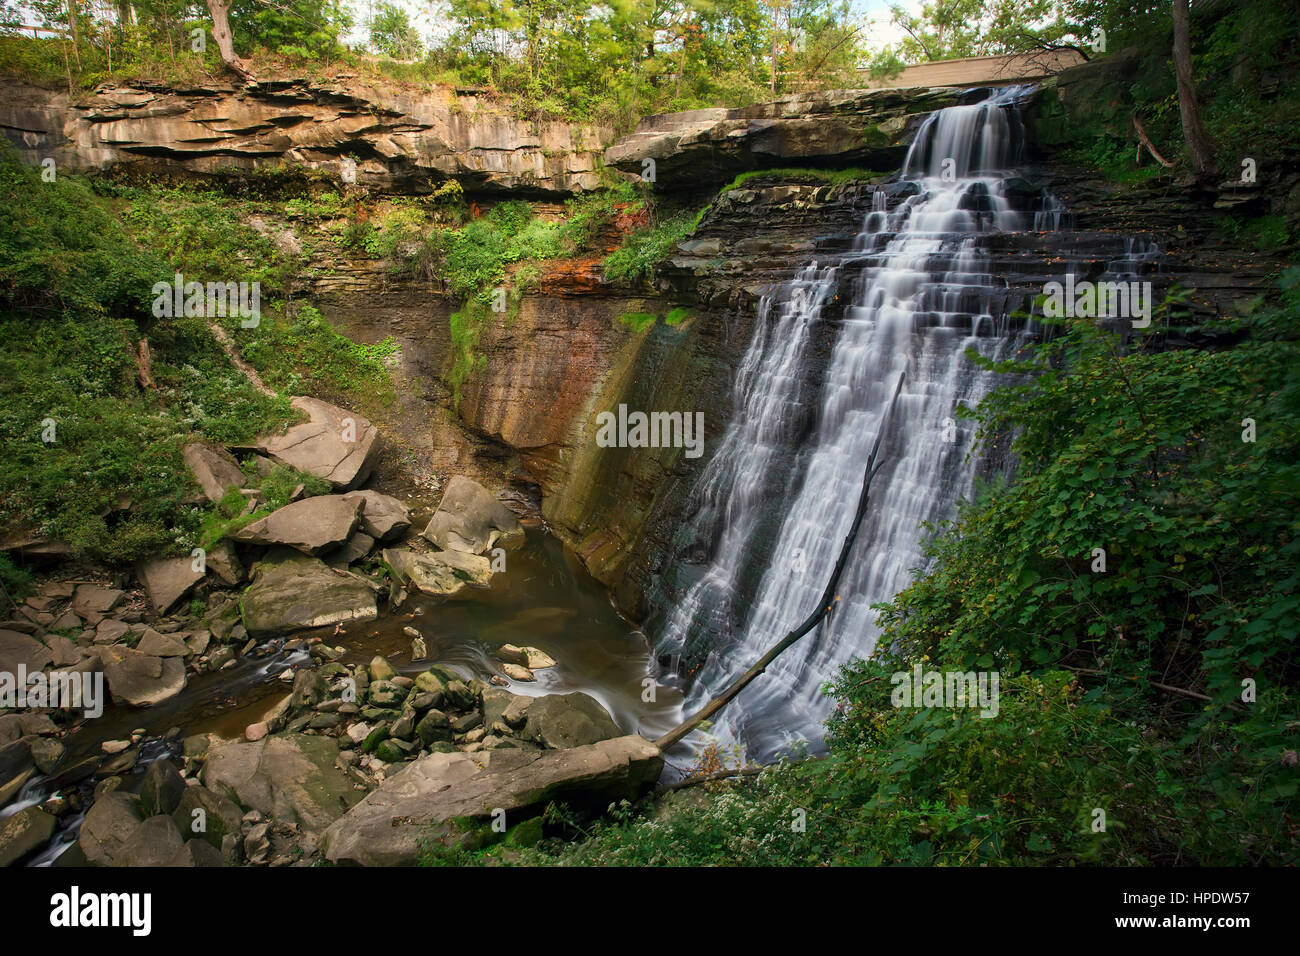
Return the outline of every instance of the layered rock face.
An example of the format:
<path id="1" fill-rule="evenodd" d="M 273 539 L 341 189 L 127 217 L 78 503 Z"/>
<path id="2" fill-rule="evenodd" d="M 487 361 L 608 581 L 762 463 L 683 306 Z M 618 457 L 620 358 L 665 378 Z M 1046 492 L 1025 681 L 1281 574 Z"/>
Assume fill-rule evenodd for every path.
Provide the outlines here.
<path id="1" fill-rule="evenodd" d="M 427 193 L 433 183 L 455 178 L 469 191 L 568 194 L 597 186 L 600 151 L 612 138 L 608 130 L 559 122 L 530 122 L 510 115 L 488 99 L 440 87 L 425 90 L 403 89 L 340 78 L 320 84 L 303 79 L 252 83 L 240 89 L 220 82 L 179 90 L 141 83 L 130 86 L 105 85 L 83 98 L 11 81 L 0 107 L 0 130 L 31 164 L 52 157 L 60 170 L 91 171 L 118 168 L 169 175 L 232 176 L 279 168 L 321 172 L 380 192 Z"/>
<path id="2" fill-rule="evenodd" d="M 641 175 L 650 168 L 645 161 L 652 160 L 656 186 L 667 191 L 693 191 L 704 185 L 722 183 L 743 171 L 795 164 L 839 167 L 856 166 L 882 170 L 896 168 L 903 156 L 916 117 L 956 103 L 958 92 L 950 89 L 839 90 L 800 94 L 739 109 L 706 109 L 644 117 L 633 134 L 606 149 L 604 162 L 622 171 Z"/>

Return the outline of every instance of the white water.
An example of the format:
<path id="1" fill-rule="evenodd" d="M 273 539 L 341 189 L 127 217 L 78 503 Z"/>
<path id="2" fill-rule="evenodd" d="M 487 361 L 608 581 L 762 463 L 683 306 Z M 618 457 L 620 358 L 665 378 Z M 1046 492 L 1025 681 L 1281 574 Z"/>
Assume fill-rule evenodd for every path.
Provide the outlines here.
<path id="1" fill-rule="evenodd" d="M 839 589 L 841 597 L 831 617 L 787 652 L 723 712 L 711 732 L 725 746 L 740 744 L 753 758 L 766 760 L 799 739 L 818 741 L 828 705 L 820 690 L 842 662 L 870 653 L 878 635 L 872 604 L 890 599 L 923 563 L 924 524 L 952 517 L 957 500 L 972 495 L 975 465 L 965 460 L 973 437 L 971 422 L 956 419 L 959 404 L 975 406 L 994 385 L 994 374 L 977 369 L 963 353 L 971 346 L 990 357 L 1008 357 L 1026 338 L 1006 321 L 1005 280 L 991 274 L 974 237 L 984 234 L 1057 227 L 1061 209 L 1053 200 L 1028 218 L 1012 209 L 1005 191 L 1019 155 L 1022 136 L 1015 102 L 1024 89 L 1004 89 L 981 103 L 945 109 L 927 118 L 907 156 L 902 176 L 919 188 L 890 211 L 878 191 L 852 257 L 864 265 L 820 383 L 814 429 L 784 484 L 785 498 L 772 496 L 773 447 L 800 410 L 796 400 L 809 333 L 837 279 L 836 270 L 809 267 L 764 307 L 734 390 L 737 412 L 696 491 L 719 532 L 703 574 L 679 601 L 658 642 L 662 653 L 679 653 L 692 635 L 708 630 L 711 649 L 682 709 L 693 713 L 815 609 L 851 524 L 867 459 L 900 372 L 907 378 L 883 446 L 884 466 L 873 484 L 871 505 Z M 750 604 L 739 584 L 766 540 L 770 549 Z M 783 511 L 775 537 L 757 534 L 763 507 Z"/>

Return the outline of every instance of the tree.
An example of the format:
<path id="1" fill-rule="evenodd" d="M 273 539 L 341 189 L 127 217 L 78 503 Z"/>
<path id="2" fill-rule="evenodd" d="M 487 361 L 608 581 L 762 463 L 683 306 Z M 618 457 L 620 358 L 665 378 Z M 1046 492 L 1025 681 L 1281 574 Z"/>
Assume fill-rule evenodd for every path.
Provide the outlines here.
<path id="1" fill-rule="evenodd" d="M 252 79 L 252 75 L 244 62 L 235 52 L 228 16 L 231 0 L 205 0 L 213 22 L 213 37 L 217 43 L 223 63 L 244 80 Z"/>
<path id="2" fill-rule="evenodd" d="M 1206 182 L 1216 177 L 1218 172 L 1211 143 L 1202 123 L 1196 92 L 1191 59 L 1190 40 L 1190 22 L 1188 0 L 1174 0 L 1171 11 L 1173 22 L 1173 50 L 1181 121 L 1189 158 L 1194 174 L 1199 181 Z"/>
<path id="3" fill-rule="evenodd" d="M 370 44 L 377 52 L 399 59 L 414 59 L 420 55 L 423 45 L 419 33 L 411 23 L 406 10 L 391 3 L 382 2 L 370 21 Z"/>

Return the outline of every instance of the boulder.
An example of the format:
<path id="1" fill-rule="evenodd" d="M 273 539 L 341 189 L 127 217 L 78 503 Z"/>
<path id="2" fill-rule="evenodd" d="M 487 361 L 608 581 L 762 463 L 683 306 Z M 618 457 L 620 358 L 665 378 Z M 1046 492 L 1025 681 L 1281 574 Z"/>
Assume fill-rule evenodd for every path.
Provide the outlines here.
<path id="1" fill-rule="evenodd" d="M 211 572 L 223 583 L 230 586 L 235 586 L 243 582 L 246 577 L 246 570 L 238 557 L 232 544 L 224 539 L 208 551 L 206 557 L 206 569 Z"/>
<path id="2" fill-rule="evenodd" d="M 398 499 L 372 490 L 361 490 L 347 493 L 344 497 L 348 499 L 359 498 L 362 502 L 360 529 L 378 542 L 384 542 L 398 538 L 411 524 L 409 508 Z"/>
<path id="3" fill-rule="evenodd" d="M 105 618 L 99 622 L 95 629 L 94 643 L 98 645 L 109 645 L 117 643 L 124 638 L 130 629 L 126 623 L 117 619 Z"/>
<path id="4" fill-rule="evenodd" d="M 272 546 L 283 545 L 313 556 L 318 556 L 339 547 L 347 541 L 358 524 L 361 502 L 336 495 L 328 495 L 295 501 L 275 511 L 266 517 L 235 532 L 231 538 L 241 543 Z"/>
<path id="5" fill-rule="evenodd" d="M 337 489 L 353 489 L 368 477 L 379 447 L 378 431 L 368 420 L 358 414 L 313 398 L 297 396 L 290 404 L 309 415 L 309 422 L 290 427 L 284 434 L 258 439 L 257 448 L 275 461 L 327 480 Z"/>
<path id="6" fill-rule="evenodd" d="M 72 599 L 71 609 L 90 626 L 94 626 L 119 604 L 125 595 L 122 590 L 91 584 L 82 584 L 77 587 Z"/>
<path id="7" fill-rule="evenodd" d="M 492 577 L 491 563 L 487 558 L 460 552 L 435 552 L 427 554 L 405 549 L 385 549 L 381 557 L 400 581 L 409 583 L 424 593 L 451 597 L 468 586 L 486 586 Z"/>
<path id="8" fill-rule="evenodd" d="M 154 610 L 160 615 L 164 615 L 202 579 L 204 574 L 194 568 L 194 560 L 190 557 L 164 557 L 142 562 L 137 566 L 137 575 L 143 585 Z"/>
<path id="9" fill-rule="evenodd" d="M 287 734 L 280 736 L 269 736 L 257 742 L 212 740 L 201 776 L 202 783 L 215 794 L 227 797 L 241 806 L 261 813 L 285 824 L 299 823 L 310 836 L 316 836 L 358 800 L 359 795 L 353 788 L 351 778 L 336 765 L 339 749 L 336 741 L 329 737 Z"/>
<path id="10" fill-rule="evenodd" d="M 194 443 L 183 449 L 183 458 L 206 497 L 213 503 L 220 501 L 230 486 L 241 487 L 246 483 L 246 478 L 239 467 L 225 451 L 200 443 Z"/>
<path id="11" fill-rule="evenodd" d="M 344 544 L 328 556 L 328 563 L 333 567 L 345 569 L 368 555 L 374 547 L 375 539 L 364 531 L 358 530 L 352 533 Z"/>
<path id="12" fill-rule="evenodd" d="M 205 841 L 199 840 L 189 840 L 164 865 L 170 867 L 223 867 L 228 865 L 219 848 L 215 848 Z"/>
<path id="13" fill-rule="evenodd" d="M 602 705 L 587 693 L 576 693 L 547 695 L 533 701 L 528 707 L 526 725 L 521 736 L 535 740 L 547 748 L 560 749 L 584 746 L 603 740 L 621 736 L 623 732 Z"/>
<path id="14" fill-rule="evenodd" d="M 454 476 L 449 483 L 437 510 L 422 534 L 443 551 L 458 551 L 480 554 L 500 543 L 501 547 L 512 548 L 522 544 L 524 537 L 523 527 L 513 513 L 481 485 L 463 476 Z"/>
<path id="15" fill-rule="evenodd" d="M 30 806 L 0 820 L 0 867 L 7 867 L 19 861 L 45 844 L 54 833 L 57 821 L 54 816 L 34 806 Z"/>
<path id="16" fill-rule="evenodd" d="M 135 646 L 135 650 L 148 655 L 162 657 L 186 657 L 192 652 L 179 634 L 162 634 L 150 628 L 146 628 Z"/>
<path id="17" fill-rule="evenodd" d="M 114 864 L 135 867 L 161 867 L 170 865 L 171 861 L 181 852 L 183 843 L 182 837 L 172 817 L 164 815 L 150 816 L 137 826 L 126 839 Z"/>
<path id="18" fill-rule="evenodd" d="M 220 796 L 203 786 L 188 786 L 180 797 L 178 804 L 172 814 L 172 818 L 181 834 L 192 842 L 204 841 L 219 850 L 226 834 L 239 834 L 242 813 L 238 806 L 227 797 Z"/>
<path id="19" fill-rule="evenodd" d="M 507 690 L 495 688 L 490 688 L 483 691 L 483 722 L 488 728 L 500 720 L 513 729 L 517 729 L 523 726 L 526 720 L 528 709 L 536 698 L 514 694 Z"/>
<path id="20" fill-rule="evenodd" d="M 17 673 L 20 665 L 24 666 L 28 673 L 41 670 L 53 662 L 53 654 L 47 646 L 33 637 L 12 630 L 0 630 L 0 671 L 13 675 L 13 680 L 17 681 Z"/>
<path id="21" fill-rule="evenodd" d="M 53 659 L 53 666 L 62 667 L 78 664 L 82 656 L 77 644 L 70 639 L 56 634 L 48 633 L 44 639 L 51 652 Z"/>
<path id="22" fill-rule="evenodd" d="M 565 751 L 492 750 L 473 753 L 435 753 L 422 756 L 392 775 L 326 830 L 320 842 L 325 857 L 333 862 L 377 866 L 414 865 L 428 840 L 461 841 L 466 835 L 462 827 L 466 819 L 488 821 L 496 809 L 504 809 L 508 824 L 555 800 L 603 807 L 612 801 L 635 798 L 652 785 L 663 768 L 661 751 L 635 734 Z"/>
<path id="23" fill-rule="evenodd" d="M 124 701 L 135 706 L 150 706 L 175 696 L 185 687 L 187 677 L 183 659 L 179 657 L 160 658 L 120 645 L 112 645 L 101 650 L 105 678 L 115 700 Z"/>
<path id="24" fill-rule="evenodd" d="M 175 811 L 187 787 L 176 766 L 168 758 L 160 758 L 152 763 L 146 773 L 139 792 L 141 812 L 146 816 L 161 814 L 170 814 Z"/>
<path id="25" fill-rule="evenodd" d="M 60 741 L 51 738 L 39 737 L 31 740 L 30 747 L 33 762 L 40 773 L 49 774 L 56 768 L 63 758 L 66 748 Z"/>
<path id="26" fill-rule="evenodd" d="M 530 646 L 520 647 L 510 644 L 504 644 L 495 653 L 496 659 L 504 663 L 519 665 L 531 670 L 548 668 L 556 665 L 556 661 L 540 649 Z"/>
<path id="27" fill-rule="evenodd" d="M 374 592 L 365 582 L 346 574 L 336 573 L 318 559 L 279 548 L 253 567 L 251 585 L 243 593 L 240 603 L 244 627 L 254 638 L 348 622 L 374 620 L 378 614 Z"/>
<path id="28" fill-rule="evenodd" d="M 110 791 L 97 796 L 81 825 L 78 837 L 78 845 L 89 864 L 108 866 L 118 864 L 124 857 L 126 845 L 133 834 L 142 824 L 136 796 L 118 791 Z"/>

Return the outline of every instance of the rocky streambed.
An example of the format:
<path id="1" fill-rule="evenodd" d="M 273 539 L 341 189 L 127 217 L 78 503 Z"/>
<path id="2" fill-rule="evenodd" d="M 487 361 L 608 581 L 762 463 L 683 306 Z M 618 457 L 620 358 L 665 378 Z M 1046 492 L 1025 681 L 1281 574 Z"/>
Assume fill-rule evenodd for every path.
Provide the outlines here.
<path id="1" fill-rule="evenodd" d="M 245 519 L 213 549 L 143 562 L 131 576 L 51 574 L 0 628 L 0 672 L 102 680 L 103 698 L 87 707 L 34 706 L 0 717 L 0 865 L 307 865 L 321 860 L 369 864 L 414 863 L 433 843 L 471 844 L 493 831 L 533 840 L 541 833 L 534 820 L 551 800 L 601 806 L 652 785 L 664 763 L 647 741 L 675 723 L 680 698 L 655 684 L 648 643 L 614 611 L 606 592 L 520 502 L 513 509 L 464 475 L 449 479 L 428 518 L 399 499 L 364 488 L 380 446 L 376 428 L 359 415 L 313 399 L 294 400 L 308 420 L 244 448 L 191 445 L 185 456 L 203 498 L 229 506 L 236 489 L 245 499 Z M 284 466 L 328 483 L 329 493 L 307 497 L 304 482 L 283 506 L 268 511 L 246 475 Z"/>

